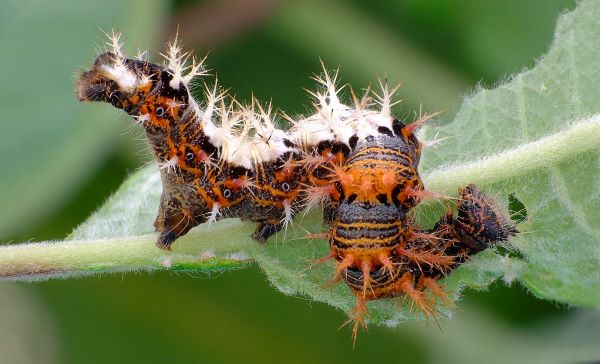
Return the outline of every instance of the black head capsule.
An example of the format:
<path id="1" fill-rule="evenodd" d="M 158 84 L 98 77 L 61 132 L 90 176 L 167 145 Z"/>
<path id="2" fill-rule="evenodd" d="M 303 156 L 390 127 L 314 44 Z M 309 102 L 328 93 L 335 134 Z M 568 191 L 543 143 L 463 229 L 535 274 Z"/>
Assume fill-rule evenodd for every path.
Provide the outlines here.
<path id="1" fill-rule="evenodd" d="M 170 86 L 170 81 L 173 77 L 172 72 L 161 66 L 138 60 L 125 58 L 112 52 L 105 52 L 97 57 L 91 69 L 82 73 L 76 82 L 77 93 L 79 101 L 106 102 L 133 115 L 138 115 L 141 105 L 145 103 L 150 95 L 159 101 L 163 98 L 172 100 L 172 102 L 187 105 L 189 96 L 186 87 L 175 89 Z M 166 113 L 166 106 L 157 106 L 156 111 L 157 117 L 163 117 Z"/>
<path id="2" fill-rule="evenodd" d="M 507 215 L 492 198 L 481 192 L 477 186 L 470 184 L 459 191 L 461 195 L 461 199 L 458 204 L 458 215 L 456 223 L 457 232 L 465 242 L 474 249 L 481 250 L 500 242 L 506 241 L 518 232 L 514 224 Z"/>

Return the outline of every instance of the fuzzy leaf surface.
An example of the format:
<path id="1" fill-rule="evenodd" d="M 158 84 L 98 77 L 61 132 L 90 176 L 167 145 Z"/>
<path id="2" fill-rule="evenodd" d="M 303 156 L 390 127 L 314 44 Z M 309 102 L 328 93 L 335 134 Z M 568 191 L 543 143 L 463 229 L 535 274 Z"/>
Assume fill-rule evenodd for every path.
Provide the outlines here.
<path id="1" fill-rule="evenodd" d="M 466 99 L 453 121 L 442 126 L 430 126 L 420 134 L 424 140 L 449 137 L 438 146 L 424 150 L 421 171 L 426 188 L 455 196 L 457 187 L 473 182 L 503 202 L 509 194 L 514 194 L 526 207 L 528 219 L 518 227 L 523 232 L 510 241 L 519 254 L 485 251 L 447 277 L 444 282 L 448 290 L 458 292 L 463 286 L 484 289 L 493 281 L 502 278 L 508 282 L 519 280 L 538 297 L 576 305 L 595 306 L 600 303 L 600 220 L 600 152 L 600 29 L 596 26 L 600 11 L 600 2 L 588 0 L 580 2 L 577 8 L 559 19 L 553 43 L 548 53 L 530 70 L 521 73 L 494 89 L 480 89 Z M 131 176 L 114 196 L 94 215 L 73 233 L 70 240 L 60 243 L 72 246 L 86 243 L 121 242 L 125 245 L 107 266 L 121 270 L 142 269 L 146 264 L 172 268 L 173 259 L 185 258 L 177 269 L 227 269 L 241 267 L 250 259 L 260 265 L 274 286 L 284 293 L 309 297 L 348 311 L 355 305 L 354 297 L 343 283 L 327 288 L 334 266 L 327 264 L 313 265 L 310 260 L 328 255 L 328 244 L 323 240 L 308 241 L 303 236 L 323 230 L 319 214 L 315 212 L 297 218 L 293 227 L 279 234 L 262 246 L 249 239 L 255 224 L 231 219 L 195 229 L 174 244 L 172 253 L 164 253 L 153 247 L 155 237 L 151 235 L 161 187 L 157 166 L 151 165 Z M 394 325 L 414 317 L 407 304 L 401 300 L 388 299 L 368 303 L 371 323 Z M 435 209 L 424 208 L 420 217 L 432 221 L 435 217 Z M 127 255 L 139 251 L 134 265 L 127 264 Z"/>

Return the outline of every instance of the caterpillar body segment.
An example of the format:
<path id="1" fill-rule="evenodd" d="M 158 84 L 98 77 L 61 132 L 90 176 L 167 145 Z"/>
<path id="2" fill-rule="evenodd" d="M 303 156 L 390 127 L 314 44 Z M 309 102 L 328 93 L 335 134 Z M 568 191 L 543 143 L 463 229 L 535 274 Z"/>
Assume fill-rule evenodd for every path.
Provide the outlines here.
<path id="1" fill-rule="evenodd" d="M 97 58 L 91 70 L 82 73 L 77 82 L 79 101 L 92 101 L 107 102 L 133 116 L 136 122 L 144 127 L 151 149 L 159 164 L 163 188 L 160 207 L 155 226 L 159 234 L 157 245 L 168 250 L 171 243 L 197 225 L 226 217 L 237 217 L 258 222 L 259 226 L 254 236 L 257 240 L 264 241 L 290 221 L 299 208 L 304 191 L 298 187 L 304 180 L 302 169 L 297 163 L 301 155 L 300 150 L 278 129 L 274 127 L 268 114 L 257 114 L 246 109 L 234 110 L 229 105 L 216 112 L 216 102 L 225 102 L 225 96 L 208 95 L 205 109 L 201 109 L 191 96 L 183 78 L 174 85 L 174 70 L 143 61 L 124 58 L 112 52 L 105 52 Z M 258 129 L 269 136 L 259 135 Z M 217 128 L 215 122 L 222 124 Z"/>
<path id="2" fill-rule="evenodd" d="M 339 185 L 340 195 L 334 201 L 337 206 L 328 236 L 331 249 L 337 263 L 336 275 L 341 276 L 357 298 L 357 305 L 353 312 L 354 325 L 352 334 L 356 337 L 359 326 L 364 324 L 365 305 L 367 301 L 390 297 L 406 296 L 428 317 L 435 318 L 437 311 L 435 307 L 436 299 L 448 301 L 447 293 L 436 282 L 476 253 L 487 247 L 506 240 L 517 231 L 515 227 L 493 200 L 473 185 L 460 189 L 456 218 L 451 210 L 430 230 L 420 229 L 408 216 L 409 211 L 419 203 L 421 196 L 427 195 L 418 172 L 421 144 L 414 136 L 413 129 L 394 120 L 395 130 L 380 128 L 378 134 L 370 136 L 354 145 L 343 168 L 339 171 L 335 183 Z"/>

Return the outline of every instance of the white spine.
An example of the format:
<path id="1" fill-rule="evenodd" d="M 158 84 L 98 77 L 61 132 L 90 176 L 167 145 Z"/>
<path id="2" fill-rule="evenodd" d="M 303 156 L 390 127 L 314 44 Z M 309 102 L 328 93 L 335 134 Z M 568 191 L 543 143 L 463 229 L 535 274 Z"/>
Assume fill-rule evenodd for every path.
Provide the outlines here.
<path id="1" fill-rule="evenodd" d="M 336 87 L 339 69 L 330 75 L 323 64 L 324 75 L 314 77 L 322 91 L 308 92 L 314 99 L 314 113 L 308 117 L 294 118 L 284 115 L 282 116 L 293 124 L 288 132 L 277 128 L 271 104 L 264 108 L 254 98 L 250 106 L 242 106 L 232 97 L 218 87 L 216 81 L 213 87 L 205 87 L 205 101 L 203 110 L 194 100 L 189 93 L 190 105 L 195 111 L 197 121 L 213 146 L 221 148 L 220 161 L 253 170 L 257 164 L 274 161 L 290 151 L 294 152 L 309 151 L 323 141 L 348 144 L 352 136 L 357 136 L 359 140 L 378 134 L 378 127 L 392 128 L 392 107 L 401 101 L 393 101 L 393 97 L 399 86 L 390 90 L 386 82 L 378 81 L 381 89 L 379 94 L 367 89 L 359 100 L 353 92 L 354 105 L 350 106 L 341 102 L 339 95 L 341 88 Z M 182 47 L 176 36 L 174 40 L 168 43 L 167 52 L 163 56 L 166 60 L 166 66 L 173 77 L 168 86 L 176 90 L 183 84 L 189 90 L 189 85 L 195 77 L 207 74 L 204 67 L 204 59 L 197 61 L 190 52 L 182 52 Z M 103 65 L 103 71 L 123 89 L 130 90 L 149 81 L 148 77 L 139 79 L 125 65 L 119 33 L 113 32 L 109 37 L 108 45 L 116 57 L 113 64 Z M 174 168 L 174 158 L 164 163 L 162 167 L 170 171 Z M 139 124 L 147 121 L 147 115 L 141 115 L 135 118 Z M 147 59 L 147 51 L 138 53 L 138 58 Z M 286 140 L 291 141 L 297 148 L 286 146 Z M 173 104 L 169 107 L 182 106 Z M 187 64 L 191 58 L 191 65 Z"/>

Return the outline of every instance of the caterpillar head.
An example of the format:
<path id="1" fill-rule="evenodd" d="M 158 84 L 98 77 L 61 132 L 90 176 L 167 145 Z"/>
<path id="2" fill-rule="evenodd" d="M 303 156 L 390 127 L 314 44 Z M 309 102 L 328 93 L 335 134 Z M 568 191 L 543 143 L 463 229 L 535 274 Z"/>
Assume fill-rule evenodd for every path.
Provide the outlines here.
<path id="1" fill-rule="evenodd" d="M 181 80 L 174 88 L 174 72 L 160 66 L 139 60 L 127 59 L 114 52 L 106 52 L 97 57 L 91 69 L 82 73 L 76 83 L 79 101 L 90 101 L 107 102 L 133 116 L 141 123 L 145 125 L 163 126 L 167 123 L 177 122 L 189 101 L 189 92 Z"/>
<path id="2" fill-rule="evenodd" d="M 481 192 L 477 186 L 471 184 L 459 190 L 461 197 L 458 204 L 458 216 L 457 225 L 459 229 L 457 231 L 466 243 L 474 248 L 481 250 L 496 243 L 506 241 L 518 232 L 515 225 L 508 216 L 496 202 L 490 197 Z"/>

